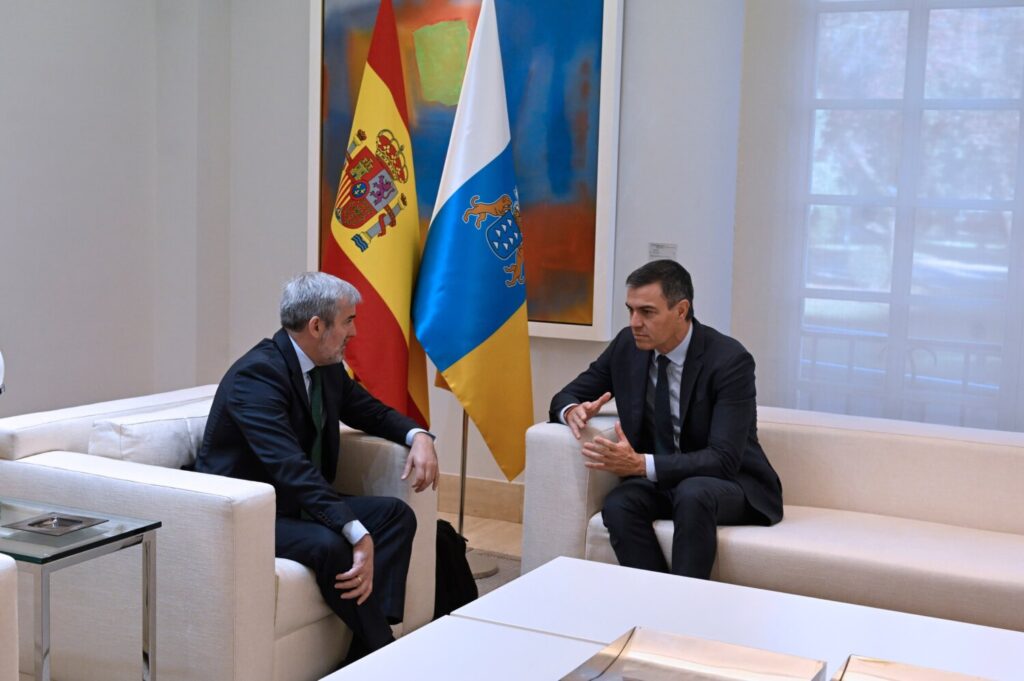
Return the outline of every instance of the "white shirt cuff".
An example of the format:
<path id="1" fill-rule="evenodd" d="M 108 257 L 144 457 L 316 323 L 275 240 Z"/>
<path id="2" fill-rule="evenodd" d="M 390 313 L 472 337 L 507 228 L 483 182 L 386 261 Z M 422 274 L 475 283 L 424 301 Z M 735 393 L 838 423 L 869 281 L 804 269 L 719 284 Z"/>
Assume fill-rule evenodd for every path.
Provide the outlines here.
<path id="1" fill-rule="evenodd" d="M 559 419 L 561 423 L 567 425 L 567 423 L 565 419 L 565 415 L 568 410 L 578 405 L 578 403 L 573 403 L 568 405 L 567 405 L 560 411 L 559 415 Z"/>
<path id="2" fill-rule="evenodd" d="M 408 432 L 406 436 L 405 441 L 406 446 L 412 447 L 411 446 L 415 437 L 419 433 L 425 433 L 433 439 L 437 439 L 433 434 L 426 430 L 421 428 L 413 428 Z"/>
<path id="3" fill-rule="evenodd" d="M 653 482 L 657 482 L 657 476 L 654 461 L 654 456 L 651 454 L 644 454 L 646 465 L 646 478 Z"/>
<path id="4" fill-rule="evenodd" d="M 351 545 L 354 545 L 360 540 L 369 533 L 363 524 L 356 519 L 345 524 L 342 529 L 342 533 Z"/>

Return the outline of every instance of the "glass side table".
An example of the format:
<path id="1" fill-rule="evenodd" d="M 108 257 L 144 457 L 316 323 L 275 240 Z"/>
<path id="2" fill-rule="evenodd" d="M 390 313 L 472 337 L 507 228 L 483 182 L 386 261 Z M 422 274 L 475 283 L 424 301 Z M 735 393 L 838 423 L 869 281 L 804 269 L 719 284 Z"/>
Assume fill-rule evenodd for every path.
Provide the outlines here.
<path id="1" fill-rule="evenodd" d="M 34 653 L 35 680 L 50 681 L 50 575 L 57 570 L 136 545 L 142 544 L 142 655 L 143 677 L 144 681 L 156 681 L 156 532 L 162 522 L 92 512 L 41 502 L 5 497 L 0 499 L 0 552 L 9 555 L 17 561 L 19 571 L 33 576 L 35 628 Z"/>

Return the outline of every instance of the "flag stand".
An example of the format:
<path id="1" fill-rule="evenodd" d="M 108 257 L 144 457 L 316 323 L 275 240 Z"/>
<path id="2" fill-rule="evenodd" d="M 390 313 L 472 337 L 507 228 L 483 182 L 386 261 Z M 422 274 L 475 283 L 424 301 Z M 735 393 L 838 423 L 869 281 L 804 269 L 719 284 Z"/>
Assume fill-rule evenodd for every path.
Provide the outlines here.
<path id="1" fill-rule="evenodd" d="M 458 518 L 458 533 L 463 536 L 464 514 L 465 499 L 468 439 L 468 430 L 469 416 L 463 408 L 462 413 L 462 428 L 459 507 Z M 467 560 L 475 580 L 489 577 L 497 573 L 499 569 L 496 560 L 492 557 L 483 555 L 468 546 L 467 551 Z"/>

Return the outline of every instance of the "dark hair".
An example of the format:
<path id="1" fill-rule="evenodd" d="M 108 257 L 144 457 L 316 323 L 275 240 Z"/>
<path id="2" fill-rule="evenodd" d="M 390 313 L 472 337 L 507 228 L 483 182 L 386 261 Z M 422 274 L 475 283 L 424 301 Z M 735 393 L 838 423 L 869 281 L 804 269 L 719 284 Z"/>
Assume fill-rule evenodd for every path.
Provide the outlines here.
<path id="1" fill-rule="evenodd" d="M 694 291 L 691 276 L 683 266 L 673 260 L 663 259 L 648 262 L 632 272 L 626 279 L 626 286 L 630 288 L 637 288 L 656 283 L 660 284 L 662 292 L 670 307 L 685 299 L 691 303 L 686 318 L 688 322 L 693 316 L 693 303 Z"/>

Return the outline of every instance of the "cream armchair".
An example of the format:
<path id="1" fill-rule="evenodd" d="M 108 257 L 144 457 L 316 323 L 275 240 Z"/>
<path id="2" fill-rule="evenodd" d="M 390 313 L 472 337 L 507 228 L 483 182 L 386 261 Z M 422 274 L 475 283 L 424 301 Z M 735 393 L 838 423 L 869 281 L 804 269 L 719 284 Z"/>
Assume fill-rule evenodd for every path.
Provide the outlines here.
<path id="1" fill-rule="evenodd" d="M 0 494 L 163 521 L 157 533 L 157 667 L 160 679 L 176 681 L 313 681 L 338 667 L 348 650 L 350 633 L 322 600 L 311 571 L 295 562 L 274 558 L 274 491 L 269 485 L 179 470 L 177 466 L 195 454 L 215 385 L 0 420 Z M 138 677 L 140 632 L 141 552 L 126 550 L 55 573 L 52 579 L 52 661 L 54 678 L 81 681 L 113 681 Z M 344 492 L 394 496 L 405 500 L 416 514 L 418 525 L 408 580 L 404 632 L 430 621 L 433 609 L 436 494 L 429 490 L 417 495 L 400 479 L 408 449 L 343 427 L 339 476 Z M 30 636 L 21 633 L 22 670 L 31 667 Z M 30 595 L 22 585 L 22 599 Z"/>
<path id="2" fill-rule="evenodd" d="M 18 681 L 19 677 L 18 668 L 18 618 L 17 597 L 18 587 L 16 562 L 6 555 L 0 555 L 0 681 Z"/>

